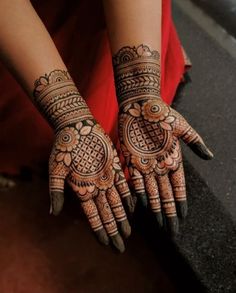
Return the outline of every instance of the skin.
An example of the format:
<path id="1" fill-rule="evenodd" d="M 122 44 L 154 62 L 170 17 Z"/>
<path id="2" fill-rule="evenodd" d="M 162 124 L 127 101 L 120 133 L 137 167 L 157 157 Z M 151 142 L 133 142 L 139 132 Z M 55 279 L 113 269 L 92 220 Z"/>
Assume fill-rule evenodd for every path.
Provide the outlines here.
<path id="1" fill-rule="evenodd" d="M 205 145 L 200 136 L 179 113 L 164 103 L 160 94 L 161 74 L 160 64 L 161 56 L 161 0 L 139 0 L 134 3 L 129 0 L 103 0 L 104 5 L 112 52 L 117 97 L 119 106 L 119 136 L 121 144 L 121 148 L 127 164 L 134 188 L 144 206 L 149 205 L 160 227 L 164 226 L 174 236 L 179 230 L 178 216 L 186 218 L 187 210 L 186 191 L 181 149 L 179 141 L 180 137 L 199 156 L 204 159 L 210 159 L 214 156 Z"/>
<path id="2" fill-rule="evenodd" d="M 136 0 L 134 6 L 134 1 L 126 0 L 103 0 L 103 2 L 106 19 L 109 35 L 111 51 L 114 56 L 122 47 L 130 45 L 131 46 L 137 46 L 140 44 L 148 44 L 152 48 L 156 50 L 161 54 L 161 16 L 162 18 L 161 0 Z"/>
<path id="3" fill-rule="evenodd" d="M 120 198 L 124 199 L 128 205 L 129 210 L 133 212 L 133 203 L 114 148 L 107 136 L 91 115 L 87 106 L 69 75 L 65 66 L 54 44 L 44 26 L 28 0 L 0 0 L 0 54 L 2 59 L 51 125 L 55 131 L 55 141 L 50 158 L 49 168 L 50 184 L 51 212 L 55 214 L 59 213 L 63 205 L 63 191 L 65 179 L 70 184 L 77 195 L 92 227 L 101 242 L 108 244 L 108 234 L 113 243 L 120 251 L 124 251 L 124 244 L 116 226 L 120 226 L 120 230 L 126 238 L 130 233 L 130 228 Z M 125 50 L 132 47 L 136 49 L 142 44 L 152 52 L 158 52 L 159 59 L 154 58 L 151 62 L 156 68 L 156 85 L 155 90 L 159 92 L 160 77 L 161 73 L 159 63 L 161 52 L 161 0 L 139 0 L 134 3 L 128 0 L 104 0 L 104 5 L 110 37 L 111 49 L 112 49 L 118 101 L 120 106 L 119 125 L 125 132 L 119 131 L 123 150 L 137 194 L 144 198 L 148 196 L 150 205 L 161 226 L 162 222 L 161 210 L 169 221 L 172 230 L 177 230 L 177 219 L 174 205 L 179 201 L 186 202 L 183 172 L 180 148 L 176 140 L 181 137 L 199 154 L 208 159 L 212 157 L 211 153 L 206 149 L 199 136 L 191 136 L 192 130 L 179 114 L 164 104 L 159 93 L 146 95 L 141 99 L 135 94 L 127 98 L 125 89 L 121 94 L 118 89 L 122 87 L 120 80 L 120 63 L 115 61 L 120 54 L 121 49 Z M 149 169 L 144 164 L 140 167 L 137 162 L 144 155 L 137 152 L 137 146 L 133 143 L 131 147 L 129 143 L 133 139 L 127 119 L 135 119 L 141 132 L 146 131 L 139 122 L 148 123 L 158 131 L 168 131 L 168 144 L 159 145 L 154 141 L 154 149 L 158 149 L 151 160 L 153 164 Z M 80 164 L 80 159 L 86 156 L 79 152 L 88 145 L 92 147 L 94 138 L 98 139 L 103 163 L 101 168 L 94 157 L 87 170 L 83 169 L 84 164 Z M 174 168 L 164 167 L 163 173 L 157 167 L 161 154 L 170 152 Z M 150 121 L 150 112 L 147 105 L 152 104 L 163 112 L 166 122 L 163 117 L 157 116 Z M 56 110 L 59 103 L 64 115 L 69 111 L 66 105 L 70 105 L 70 111 L 81 113 L 77 117 L 70 120 Z M 136 69 L 130 61 L 127 68 L 132 75 Z M 176 192 L 176 181 L 181 184 L 181 193 Z M 170 144 L 178 154 L 173 158 L 170 148 Z M 140 58 L 139 67 L 148 61 L 144 58 Z M 186 205 L 182 204 L 182 214 L 186 214 Z M 141 89 L 140 83 L 137 83 L 137 90 Z M 73 88 L 73 95 L 68 88 Z M 146 165 L 149 158 L 145 158 Z M 176 175 L 171 177 L 172 172 Z M 112 175 L 110 179 L 108 173 Z M 137 191 L 137 181 L 139 186 Z M 100 183 L 104 180 L 105 184 Z"/>
<path id="4" fill-rule="evenodd" d="M 64 184 L 66 180 L 74 191 L 80 201 L 85 214 L 92 228 L 101 243 L 108 244 L 110 240 L 119 251 L 123 252 L 125 248 L 122 237 L 129 237 L 131 230 L 123 205 L 122 200 L 126 203 L 129 211 L 133 212 L 133 202 L 115 149 L 110 139 L 93 117 L 85 101 L 81 96 L 77 88 L 69 74 L 50 36 L 29 1 L 25 0 L 0 0 L 0 57 L 22 86 L 35 105 L 55 131 L 55 139 L 49 162 L 51 213 L 57 215 L 62 210 L 64 199 Z"/>

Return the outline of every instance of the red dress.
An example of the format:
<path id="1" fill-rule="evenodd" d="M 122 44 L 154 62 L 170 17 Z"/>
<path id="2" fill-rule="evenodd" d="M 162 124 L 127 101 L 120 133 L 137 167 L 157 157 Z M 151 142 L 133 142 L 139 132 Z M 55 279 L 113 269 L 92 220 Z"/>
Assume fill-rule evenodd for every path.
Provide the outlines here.
<path id="1" fill-rule="evenodd" d="M 87 0 L 76 0 L 72 1 L 58 0 L 43 1 L 35 0 L 33 4 L 54 40 L 58 49 L 82 95 L 86 100 L 94 116 L 115 142 L 117 141 L 117 133 L 116 126 L 118 109 L 116 100 L 114 83 L 110 50 L 101 1 Z M 47 162 L 53 139 L 52 131 L 20 87 L 2 65 L 0 69 L 0 87 L 1 91 L 0 108 L 0 171 L 16 175 L 23 166 L 34 168 Z M 172 21 L 171 13 L 170 0 L 164 0 L 162 10 L 162 40 L 161 81 L 161 93 L 163 100 L 170 104 L 174 98 L 176 90 L 185 71 L 185 63 L 181 45 Z"/>

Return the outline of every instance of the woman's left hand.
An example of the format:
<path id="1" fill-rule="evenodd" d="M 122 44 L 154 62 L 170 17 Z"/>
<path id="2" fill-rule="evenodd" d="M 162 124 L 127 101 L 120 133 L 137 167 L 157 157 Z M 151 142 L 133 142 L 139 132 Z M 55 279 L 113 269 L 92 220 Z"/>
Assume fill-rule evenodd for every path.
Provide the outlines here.
<path id="1" fill-rule="evenodd" d="M 165 217 L 167 226 L 174 233 L 178 231 L 178 222 L 177 211 L 179 216 L 185 217 L 187 213 L 186 191 L 181 149 L 179 140 L 180 138 L 199 156 L 204 159 L 211 159 L 213 155 L 206 146 L 200 136 L 179 113 L 167 105 L 159 98 L 146 97 L 141 99 L 139 98 L 126 101 L 120 105 L 119 124 L 119 135 L 121 143 L 121 148 L 127 163 L 135 191 L 145 205 L 149 202 L 151 209 L 155 215 L 160 226 L 163 226 L 163 214 Z"/>

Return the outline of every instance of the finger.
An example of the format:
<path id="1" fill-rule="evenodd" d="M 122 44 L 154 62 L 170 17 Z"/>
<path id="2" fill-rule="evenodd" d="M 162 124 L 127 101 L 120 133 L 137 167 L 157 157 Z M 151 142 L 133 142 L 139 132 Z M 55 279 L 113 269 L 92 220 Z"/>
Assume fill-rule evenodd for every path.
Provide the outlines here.
<path id="1" fill-rule="evenodd" d="M 186 197 L 186 188 L 184 172 L 183 164 L 182 161 L 179 165 L 178 169 L 169 173 L 169 176 L 173 191 L 176 204 L 177 212 L 180 217 L 185 218 L 187 215 L 187 209 L 188 209 Z"/>
<path id="2" fill-rule="evenodd" d="M 157 177 L 157 181 L 159 189 L 159 193 L 160 195 L 162 208 L 163 212 L 166 217 L 166 219 L 165 217 L 167 229 L 173 234 L 174 234 L 178 232 L 178 220 L 176 211 L 175 202 L 170 182 L 168 175 L 158 175 Z"/>
<path id="3" fill-rule="evenodd" d="M 125 249 L 124 243 L 120 235 L 119 234 L 115 219 L 113 215 L 110 207 L 106 197 L 105 191 L 100 191 L 98 195 L 95 199 L 95 202 L 100 216 L 107 233 L 110 237 L 114 246 L 122 253 Z"/>
<path id="4" fill-rule="evenodd" d="M 154 213 L 157 220 L 159 226 L 161 227 L 163 226 L 163 222 L 161 210 L 161 205 L 160 200 L 158 186 L 155 177 L 153 173 L 149 174 L 144 176 L 145 185 L 149 201 L 152 212 Z"/>
<path id="5" fill-rule="evenodd" d="M 64 201 L 64 188 L 65 180 L 69 172 L 69 170 L 62 161 L 57 161 L 57 154 L 53 148 L 49 160 L 49 181 L 50 203 L 50 214 L 57 215 L 60 213 L 63 207 Z"/>
<path id="6" fill-rule="evenodd" d="M 65 178 L 64 176 L 60 176 L 51 174 L 49 176 L 49 180 L 50 200 L 50 214 L 57 215 L 60 213 L 63 207 L 64 201 L 64 186 Z"/>
<path id="7" fill-rule="evenodd" d="M 129 169 L 129 173 L 130 171 L 131 178 L 133 185 L 136 196 L 140 199 L 141 202 L 144 207 L 147 207 L 148 203 L 145 187 L 143 176 L 141 174 L 138 170 L 132 167 L 130 168 Z"/>
<path id="8" fill-rule="evenodd" d="M 207 147 L 204 143 L 202 138 L 201 137 L 188 123 L 183 117 L 179 125 L 180 136 L 183 141 L 191 148 L 193 152 L 203 159 L 208 160 L 213 158 L 213 154 L 212 153 Z"/>
<path id="9" fill-rule="evenodd" d="M 99 241 L 103 244 L 108 245 L 109 243 L 109 239 L 107 235 L 106 231 L 104 228 L 101 220 L 96 206 L 93 200 L 91 199 L 85 201 L 81 201 L 81 205 L 86 216 L 89 222 L 92 229 L 95 233 Z"/>
<path id="10" fill-rule="evenodd" d="M 121 171 L 120 171 L 116 173 L 115 180 L 115 186 L 121 197 L 124 201 L 125 202 L 129 212 L 132 214 L 133 213 L 135 208 L 135 204 L 134 202 L 131 194 L 125 177 L 123 172 Z"/>
<path id="11" fill-rule="evenodd" d="M 131 232 L 131 228 L 127 219 L 127 217 L 124 209 L 119 195 L 115 187 L 114 186 L 107 190 L 107 199 L 113 213 L 117 222 L 120 224 L 120 228 L 123 236 L 127 238 L 128 237 L 130 236 Z"/>

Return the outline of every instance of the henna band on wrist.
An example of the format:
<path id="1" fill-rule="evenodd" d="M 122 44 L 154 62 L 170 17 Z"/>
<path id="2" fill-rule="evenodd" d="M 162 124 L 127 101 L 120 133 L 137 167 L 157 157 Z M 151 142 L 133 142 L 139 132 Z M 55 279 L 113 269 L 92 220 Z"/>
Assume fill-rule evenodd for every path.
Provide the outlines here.
<path id="1" fill-rule="evenodd" d="M 129 100 L 135 97 L 135 99 L 142 99 L 146 97 L 160 98 L 160 55 L 158 51 L 152 50 L 146 45 L 142 44 L 136 47 L 126 46 L 120 49 L 117 54 L 113 55 L 113 63 L 116 87 L 116 92 L 118 100 L 120 107 L 124 101 Z"/>
<path id="2" fill-rule="evenodd" d="M 54 70 L 40 77 L 35 81 L 33 94 L 35 105 L 36 103 L 37 107 L 45 117 L 49 123 L 53 128 L 57 130 L 70 124 L 77 122 L 80 117 L 84 119 L 89 118 L 91 120 L 92 116 L 84 100 L 81 96 L 72 79 L 67 71 L 63 70 Z"/>

